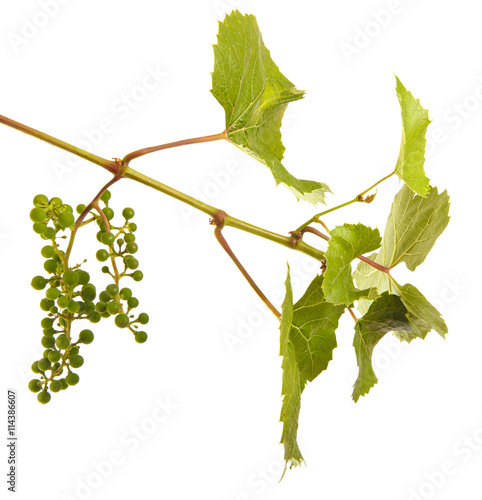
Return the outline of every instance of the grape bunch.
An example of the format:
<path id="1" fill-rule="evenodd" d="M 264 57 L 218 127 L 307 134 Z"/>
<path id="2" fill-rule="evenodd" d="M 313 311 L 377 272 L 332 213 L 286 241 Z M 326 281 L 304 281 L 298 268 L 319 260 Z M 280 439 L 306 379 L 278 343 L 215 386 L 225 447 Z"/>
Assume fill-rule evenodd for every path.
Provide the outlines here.
<path id="1" fill-rule="evenodd" d="M 112 194 L 107 190 L 102 193 L 100 200 L 104 206 L 95 205 L 96 210 L 81 204 L 75 208 L 78 215 L 77 223 L 71 206 L 64 204 L 61 199 L 56 197 L 49 199 L 44 195 L 36 195 L 33 201 L 34 207 L 30 213 L 33 229 L 47 243 L 41 250 L 47 277 L 39 275 L 33 278 L 31 284 L 35 290 L 45 290 L 45 296 L 40 302 L 40 308 L 46 313 L 41 322 L 43 333 L 41 343 L 45 350 L 42 358 L 32 364 L 32 371 L 40 377 L 29 381 L 29 389 L 36 394 L 39 402 L 45 404 L 50 401 L 52 394 L 79 383 L 79 376 L 75 371 L 84 364 L 84 359 L 80 352 L 83 346 L 93 342 L 95 334 L 89 329 L 82 329 L 74 341 L 72 325 L 74 321 L 86 320 L 94 324 L 112 316 L 117 327 L 132 332 L 137 343 L 145 343 L 148 334 L 138 328 L 148 323 L 149 318 L 146 313 L 134 314 L 139 302 L 128 287 L 120 287 L 121 278 L 130 278 L 137 282 L 142 280 L 144 274 L 138 269 L 139 263 L 134 256 L 138 249 L 134 233 L 138 227 L 132 220 L 134 213 L 133 208 L 125 208 L 122 213 L 124 220 L 123 226 L 115 226 L 111 223 L 115 212 L 108 206 Z M 78 229 L 90 223 L 98 224 L 97 240 L 103 246 L 96 253 L 96 259 L 104 264 L 101 271 L 113 280 L 98 294 L 88 272 L 81 268 L 81 264 L 69 265 L 70 252 Z M 65 251 L 61 248 L 68 241 Z"/>

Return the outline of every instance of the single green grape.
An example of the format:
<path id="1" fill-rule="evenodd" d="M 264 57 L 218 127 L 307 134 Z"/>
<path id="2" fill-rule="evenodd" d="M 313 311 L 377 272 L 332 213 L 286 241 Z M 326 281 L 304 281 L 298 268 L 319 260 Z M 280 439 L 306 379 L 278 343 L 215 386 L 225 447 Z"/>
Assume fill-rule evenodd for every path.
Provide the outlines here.
<path id="1" fill-rule="evenodd" d="M 126 220 L 132 219 L 133 218 L 135 213 L 133 209 L 129 207 L 125 207 L 122 213 L 122 214 Z"/>
<path id="2" fill-rule="evenodd" d="M 119 293 L 122 300 L 128 300 L 131 296 L 132 298 L 132 293 L 131 289 L 127 288 L 122 288 Z"/>
<path id="3" fill-rule="evenodd" d="M 47 283 L 47 281 L 44 277 L 40 276 L 36 276 L 32 279 L 31 284 L 31 285 L 34 289 L 39 290 L 43 290 L 45 287 Z"/>
<path id="4" fill-rule="evenodd" d="M 109 232 L 103 232 L 101 238 L 101 242 L 106 245 L 112 245 L 114 242 L 115 241 L 115 237 L 113 233 Z"/>
<path id="5" fill-rule="evenodd" d="M 61 383 L 61 390 L 66 390 L 68 387 L 68 385 L 65 379 L 66 378 L 63 378 L 58 381 Z"/>
<path id="6" fill-rule="evenodd" d="M 82 330 L 79 335 L 79 339 L 82 343 L 87 344 L 88 344 L 92 343 L 94 339 L 94 335 L 92 331 L 87 329 L 83 330 Z"/>
<path id="7" fill-rule="evenodd" d="M 53 380 L 50 384 L 50 389 L 53 393 L 57 393 L 58 392 L 62 389 L 62 385 L 60 381 L 58 380 Z"/>
<path id="8" fill-rule="evenodd" d="M 101 316 L 100 315 L 96 310 L 88 315 L 88 320 L 92 323 L 97 323 L 101 320 Z"/>
<path id="9" fill-rule="evenodd" d="M 49 352 L 48 357 L 49 361 L 51 361 L 51 363 L 56 363 L 60 360 L 61 356 L 59 352 L 57 351 L 53 351 Z"/>
<path id="10" fill-rule="evenodd" d="M 45 258 L 51 258 L 55 254 L 55 250 L 53 246 L 49 245 L 45 245 L 41 250 L 41 255 Z"/>
<path id="11" fill-rule="evenodd" d="M 32 227 L 33 227 L 33 231 L 37 234 L 42 235 L 46 232 L 48 228 L 46 224 L 44 223 L 34 223 Z"/>
<path id="12" fill-rule="evenodd" d="M 46 212 L 41 208 L 35 208 L 30 211 L 30 219 L 35 223 L 45 222 L 44 221 L 47 216 Z"/>
<path id="13" fill-rule="evenodd" d="M 128 243 L 134 242 L 135 240 L 136 239 L 134 234 L 130 233 L 129 233 L 124 236 L 124 239 L 127 244 Z"/>
<path id="14" fill-rule="evenodd" d="M 54 301 L 55 300 L 59 297 L 60 293 L 60 292 L 57 288 L 53 287 L 52 287 L 46 290 L 46 296 L 50 301 Z M 52 304 L 50 307 L 54 306 L 53 305 L 53 302 Z"/>
<path id="15" fill-rule="evenodd" d="M 32 363 L 31 368 L 32 372 L 37 374 L 40 373 L 41 373 L 41 371 L 38 366 L 38 361 L 34 361 L 36 362 Z"/>
<path id="16" fill-rule="evenodd" d="M 138 299 L 134 297 L 130 297 L 127 302 L 127 303 L 130 308 L 134 308 L 138 307 L 139 303 Z"/>
<path id="17" fill-rule="evenodd" d="M 37 194 L 33 199 L 33 203 L 35 206 L 42 205 L 47 205 L 49 201 L 47 197 L 48 196 L 46 196 L 42 194 Z"/>
<path id="18" fill-rule="evenodd" d="M 55 346 L 56 345 L 58 349 L 60 349 L 64 350 L 68 348 L 70 344 L 70 340 L 68 338 L 65 334 L 61 334 L 63 335 L 58 336 L 55 342 Z"/>
<path id="19" fill-rule="evenodd" d="M 105 290 L 108 295 L 112 297 L 116 296 L 119 292 L 119 287 L 115 284 L 109 284 L 106 288 L 106 290 Z"/>
<path id="20" fill-rule="evenodd" d="M 147 338 L 147 333 L 144 331 L 140 331 L 135 333 L 135 341 L 138 343 L 142 343 L 146 342 Z"/>
<path id="21" fill-rule="evenodd" d="M 109 257 L 110 255 L 108 251 L 104 249 L 101 249 L 97 251 L 96 256 L 97 260 L 101 262 L 105 262 Z"/>
<path id="22" fill-rule="evenodd" d="M 139 263 L 137 259 L 131 256 L 130 256 L 124 260 L 125 263 L 127 268 L 133 270 L 137 269 L 137 268 L 139 265 Z"/>
<path id="23" fill-rule="evenodd" d="M 132 278 L 137 282 L 141 281 L 143 279 L 143 275 L 142 271 L 138 270 L 137 270 L 132 274 Z"/>
<path id="24" fill-rule="evenodd" d="M 109 302 L 107 305 L 106 311 L 111 315 L 113 315 L 119 313 L 120 309 L 120 305 L 116 302 Z"/>
<path id="25" fill-rule="evenodd" d="M 75 222 L 75 218 L 73 214 L 69 211 L 65 211 L 58 217 L 58 221 L 61 227 L 66 228 L 67 228 L 71 227 L 74 223 Z"/>
<path id="26" fill-rule="evenodd" d="M 129 324 L 129 319 L 127 315 L 125 314 L 118 314 L 115 319 L 115 323 L 117 327 L 122 328 L 124 328 L 128 326 Z"/>
<path id="27" fill-rule="evenodd" d="M 55 273 L 57 269 L 58 265 L 58 264 L 55 260 L 51 259 L 44 261 L 44 269 L 49 273 Z"/>
<path id="28" fill-rule="evenodd" d="M 78 214 L 82 214 L 83 210 L 84 211 L 86 207 L 87 206 L 83 204 L 79 204 L 78 206 L 77 204 L 76 211 Z"/>
<path id="29" fill-rule="evenodd" d="M 50 369 L 51 367 L 51 363 L 47 358 L 43 358 L 38 361 L 38 368 L 43 372 Z"/>
<path id="30" fill-rule="evenodd" d="M 80 378 L 78 374 L 71 372 L 65 377 L 65 381 L 69 386 L 73 386 L 77 384 L 78 383 Z"/>
<path id="31" fill-rule="evenodd" d="M 100 199 L 104 202 L 108 202 L 110 200 L 111 196 L 111 194 L 109 190 L 107 190 L 101 195 Z"/>
<path id="32" fill-rule="evenodd" d="M 107 219 L 107 220 L 111 220 L 114 216 L 114 212 L 110 207 L 106 207 L 103 209 L 102 210 L 104 214 Z"/>
<path id="33" fill-rule="evenodd" d="M 67 308 L 70 302 L 67 296 L 61 295 L 57 300 L 57 304 L 59 307 L 63 309 Z"/>
<path id="34" fill-rule="evenodd" d="M 31 392 L 38 393 L 41 389 L 41 381 L 37 379 L 33 379 L 29 382 L 28 387 Z"/>
<path id="35" fill-rule="evenodd" d="M 73 286 L 77 285 L 78 281 L 78 274 L 74 271 L 69 269 L 63 273 L 62 278 L 65 284 L 69 286 Z"/>
<path id="36" fill-rule="evenodd" d="M 37 399 L 40 403 L 45 404 L 46 404 L 51 400 L 51 396 L 50 393 L 45 390 L 41 392 L 40 391 L 37 397 Z"/>
<path id="37" fill-rule="evenodd" d="M 149 322 L 149 318 L 148 314 L 144 313 L 140 313 L 142 314 L 139 314 L 138 319 L 139 322 L 144 325 L 148 323 Z"/>
<path id="38" fill-rule="evenodd" d="M 80 368 L 84 363 L 84 359 L 81 355 L 75 354 L 77 355 L 71 356 L 70 361 L 70 366 L 74 368 Z"/>

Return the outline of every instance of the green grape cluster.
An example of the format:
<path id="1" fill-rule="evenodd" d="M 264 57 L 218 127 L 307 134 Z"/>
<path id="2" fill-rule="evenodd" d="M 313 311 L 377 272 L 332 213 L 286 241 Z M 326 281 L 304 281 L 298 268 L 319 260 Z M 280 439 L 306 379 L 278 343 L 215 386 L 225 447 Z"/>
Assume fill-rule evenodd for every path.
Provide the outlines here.
<path id="1" fill-rule="evenodd" d="M 37 195 L 34 199 L 34 207 L 29 214 L 34 224 L 34 230 L 44 240 L 49 242 L 40 250 L 44 260 L 44 268 L 49 277 L 38 275 L 32 279 L 31 286 L 37 290 L 45 290 L 45 296 L 40 302 L 40 307 L 47 315 L 40 321 L 43 332 L 41 343 L 45 350 L 41 359 L 34 362 L 31 368 L 39 377 L 30 381 L 29 389 L 36 394 L 39 402 L 45 404 L 50 401 L 52 394 L 79 383 L 79 376 L 75 371 L 83 365 L 84 359 L 80 353 L 82 347 L 93 342 L 95 334 L 89 329 L 81 330 L 76 341 L 72 337 L 72 322 L 79 320 L 87 320 L 93 324 L 112 316 L 117 327 L 131 331 L 138 344 L 147 341 L 147 332 L 138 329 L 140 325 L 148 324 L 149 318 L 147 313 L 133 314 L 140 303 L 129 288 L 119 286 L 121 278 L 129 278 L 141 282 L 143 274 L 138 268 L 139 262 L 134 256 L 138 249 L 134 233 L 138 227 L 131 221 L 135 211 L 131 208 L 123 209 L 124 225 L 117 227 L 110 224 L 115 214 L 108 204 L 111 195 L 109 191 L 105 191 L 100 198 L 105 207 L 97 212 L 92 210 L 85 214 L 86 205 L 77 205 L 76 212 L 85 216 L 76 224 L 71 205 L 64 205 L 60 198 L 49 199 L 44 195 Z M 89 274 L 78 265 L 68 266 L 69 250 L 61 250 L 61 239 L 68 240 L 70 249 L 77 229 L 95 221 L 99 227 L 97 238 L 104 246 L 95 255 L 100 262 L 110 261 L 111 267 L 104 265 L 102 271 L 114 280 L 98 294 Z M 118 264 L 122 262 L 123 267 L 120 272 Z"/>

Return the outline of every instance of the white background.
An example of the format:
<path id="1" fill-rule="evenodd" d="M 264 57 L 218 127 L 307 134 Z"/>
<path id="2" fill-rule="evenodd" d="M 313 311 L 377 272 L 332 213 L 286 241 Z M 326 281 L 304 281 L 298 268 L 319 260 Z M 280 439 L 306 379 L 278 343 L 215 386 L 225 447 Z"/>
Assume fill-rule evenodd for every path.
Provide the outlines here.
<path id="1" fill-rule="evenodd" d="M 218 20 L 233 7 L 256 15 L 265 42 L 283 73 L 307 94 L 304 100 L 289 105 L 283 130 L 285 165 L 295 176 L 327 182 L 333 191 L 328 207 L 346 201 L 393 169 L 399 150 L 401 125 L 394 73 L 431 113 L 426 171 L 433 184 L 451 193 L 451 222 L 426 261 L 413 275 L 397 268 L 398 280 L 415 284 L 442 312 L 450 330 L 445 342 L 435 333 L 406 345 L 388 335 L 375 350 L 374 362 L 380 383 L 355 405 L 350 398 L 356 370 L 351 317 L 342 318 L 334 358 L 329 367 L 303 394 L 298 440 L 308 466 L 290 470 L 279 484 L 283 453 L 280 439 L 281 376 L 277 320 L 257 305 L 257 298 L 214 239 L 206 216 L 184 210 L 178 202 L 126 179 L 113 188 L 112 208 L 135 207 L 143 282 L 132 285 L 142 310 L 150 313 L 149 340 L 142 346 L 108 320 L 94 326 L 96 341 L 83 349 L 85 360 L 78 385 L 52 397 L 50 404 L 41 406 L 27 388 L 30 364 L 41 355 L 40 294 L 29 287 L 32 276 L 42 273 L 41 239 L 32 232 L 29 213 L 35 193 L 61 197 L 68 204 L 88 203 L 110 175 L 85 160 L 70 168 L 64 151 L 0 125 L 2 214 L 0 223 L 3 410 L 6 416 L 6 388 L 18 390 L 19 469 L 17 499 L 117 499 L 121 498 L 234 500 L 306 498 L 382 500 L 481 499 L 482 436 L 480 292 L 480 220 L 482 108 L 481 10 L 475 1 L 312 1 L 186 0 L 178 2 L 91 0 L 66 2 L 3 1 L 0 11 L 0 113 L 78 145 L 88 137 L 96 155 L 116 158 L 141 147 L 222 131 L 224 112 L 209 92 Z M 131 166 L 187 193 L 202 193 L 208 202 L 237 217 L 284 234 L 312 216 L 316 209 L 295 199 L 284 187 L 276 188 L 269 172 L 227 143 L 201 144 L 158 153 L 134 162 Z M 293 268 L 295 297 L 299 298 L 317 270 L 315 260 L 235 230 L 224 231 L 236 253 L 269 296 L 282 292 L 287 259 Z M 398 183 L 386 182 L 371 205 L 354 205 L 324 219 L 329 226 L 360 221 L 382 230 Z M 79 235 L 73 257 L 104 285 L 93 253 L 99 248 L 93 229 Z M 112 124 L 102 138 L 94 130 L 107 119 Z M 2 471 L 6 471 L 6 448 L 2 446 Z M 145 77 L 157 71 L 158 81 Z M 8 486 L 2 475 L 2 496 Z"/>

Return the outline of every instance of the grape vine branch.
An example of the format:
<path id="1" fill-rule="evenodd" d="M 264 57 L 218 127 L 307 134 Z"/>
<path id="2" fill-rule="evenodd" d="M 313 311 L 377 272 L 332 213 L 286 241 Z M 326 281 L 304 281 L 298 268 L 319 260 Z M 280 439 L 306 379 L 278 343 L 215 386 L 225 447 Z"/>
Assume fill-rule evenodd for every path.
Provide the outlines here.
<path id="1" fill-rule="evenodd" d="M 295 178 L 282 164 L 284 150 L 280 130 L 282 118 L 289 103 L 303 98 L 305 94 L 281 73 L 263 42 L 255 17 L 234 11 L 219 24 L 218 42 L 214 47 L 213 95 L 225 110 L 225 129 L 220 133 L 138 149 L 120 158 L 106 159 L 1 115 L 0 122 L 80 157 L 107 170 L 113 177 L 87 205 L 77 205 L 76 211 L 57 197 L 35 196 L 30 216 L 34 230 L 47 244 L 41 251 L 48 277 L 35 276 L 31 284 L 35 290 L 47 290 L 39 305 L 46 315 L 42 320 L 44 356 L 32 364 L 32 371 L 40 377 L 31 381 L 28 386 L 42 404 L 49 403 L 52 394 L 78 384 L 80 376 L 74 371 L 85 363 L 80 351 L 95 339 L 91 329 L 83 329 L 76 340 L 72 338 L 72 322 L 85 319 L 94 324 L 112 316 L 117 327 L 131 332 L 138 343 L 147 341 L 147 332 L 138 329 L 150 321 L 146 313 L 134 313 L 139 303 L 130 288 L 122 285 L 127 278 L 139 283 L 143 277 L 136 254 L 138 248 L 135 235 L 134 210 L 128 206 L 122 210 L 123 222 L 115 226 L 109 188 L 124 178 L 138 182 L 185 203 L 209 216 L 217 240 L 261 300 L 280 321 L 280 354 L 282 358 L 282 438 L 286 468 L 304 462 L 297 440 L 298 422 L 303 388 L 329 366 L 336 343 L 336 333 L 340 317 L 347 311 L 356 323 L 353 345 L 359 370 L 352 396 L 355 402 L 377 383 L 371 360 L 373 351 L 379 341 L 390 332 L 401 341 L 423 340 L 432 329 L 444 337 L 449 330 L 440 314 L 418 289 L 410 284 L 400 285 L 392 274 L 402 261 L 412 272 L 422 263 L 449 222 L 449 196 L 431 186 L 424 169 L 428 113 L 396 77 L 396 91 L 402 115 L 402 138 L 395 169 L 348 201 L 317 213 L 294 230 L 279 234 L 228 215 L 225 211 L 207 204 L 131 168 L 131 161 L 165 149 L 225 139 L 269 168 L 277 185 L 282 184 L 300 200 L 313 204 L 325 203 L 330 188 L 322 182 Z M 285 297 L 280 311 L 271 303 L 239 260 L 222 234 L 225 226 L 244 231 L 308 255 L 320 262 L 320 270 L 299 300 L 294 304 L 288 265 Z M 376 189 L 384 180 L 396 175 L 404 184 L 395 196 L 383 235 L 378 230 L 359 223 L 338 225 L 330 229 L 322 218 L 353 203 L 371 204 L 375 199 Z M 69 260 L 78 229 L 92 223 L 98 226 L 97 241 L 105 246 L 96 252 L 96 259 L 104 264 L 102 270 L 112 281 L 100 294 L 81 264 L 71 264 Z M 302 240 L 305 233 L 312 233 L 326 242 L 326 251 L 316 248 Z M 314 227 L 315 222 L 323 227 L 327 234 Z M 355 306 L 362 317 L 354 315 Z M 67 239 L 65 251 L 61 243 Z M 360 261 L 354 270 L 352 263 Z"/>

